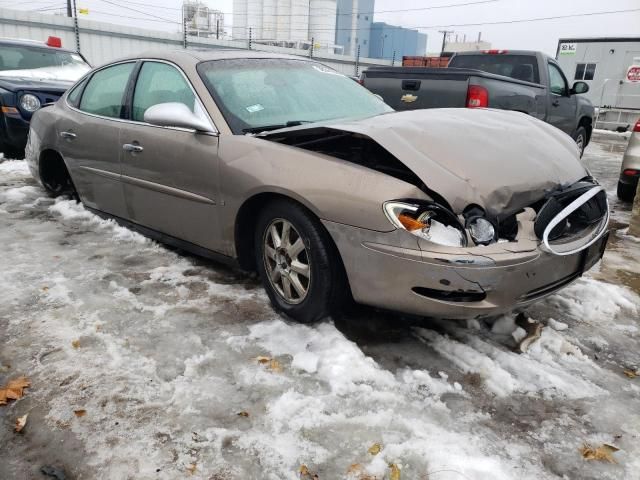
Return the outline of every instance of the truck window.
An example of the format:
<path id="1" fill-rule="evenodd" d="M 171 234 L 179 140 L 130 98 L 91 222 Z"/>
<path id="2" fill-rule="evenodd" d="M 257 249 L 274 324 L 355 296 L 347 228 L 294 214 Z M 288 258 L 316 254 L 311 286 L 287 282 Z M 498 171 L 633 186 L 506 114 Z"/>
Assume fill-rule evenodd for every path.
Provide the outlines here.
<path id="1" fill-rule="evenodd" d="M 548 63 L 548 67 L 550 80 L 550 89 L 551 93 L 559 95 L 566 96 L 568 90 L 567 83 L 564 76 L 559 67 L 551 63 Z"/>
<path id="2" fill-rule="evenodd" d="M 515 79 L 535 83 L 539 83 L 539 75 L 536 56 L 526 55 L 486 54 L 480 55 L 457 55 L 452 58 L 449 67 L 474 69 L 483 71 L 494 74 L 506 76 Z"/>

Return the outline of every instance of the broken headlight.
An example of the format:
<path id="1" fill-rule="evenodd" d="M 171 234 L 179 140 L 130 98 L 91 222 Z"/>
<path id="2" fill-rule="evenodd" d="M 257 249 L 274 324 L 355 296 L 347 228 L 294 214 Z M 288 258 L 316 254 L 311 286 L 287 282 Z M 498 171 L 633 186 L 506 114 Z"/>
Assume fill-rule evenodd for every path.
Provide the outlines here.
<path id="1" fill-rule="evenodd" d="M 423 239 L 443 246 L 462 247 L 467 246 L 467 237 L 464 229 L 456 215 L 447 209 L 435 203 L 410 203 L 398 201 L 389 201 L 384 204 L 384 211 L 391 223 L 398 228 L 403 229 Z"/>
<path id="2" fill-rule="evenodd" d="M 465 211 L 464 215 L 465 219 L 465 223 L 470 235 L 475 243 L 478 245 L 488 245 L 492 243 L 496 240 L 496 229 L 492 222 L 487 219 L 483 210 L 478 207 L 474 207 Z"/>

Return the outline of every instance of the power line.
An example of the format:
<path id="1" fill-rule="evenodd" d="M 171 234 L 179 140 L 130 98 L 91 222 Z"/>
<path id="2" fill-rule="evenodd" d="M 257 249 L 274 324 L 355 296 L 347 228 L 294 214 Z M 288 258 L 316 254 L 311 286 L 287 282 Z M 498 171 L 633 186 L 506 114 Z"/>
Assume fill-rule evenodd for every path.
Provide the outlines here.
<path id="1" fill-rule="evenodd" d="M 357 12 L 362 15 L 370 15 L 388 13 L 399 13 L 417 11 L 424 11 L 459 7 L 484 4 L 499 2 L 500 0 L 477 0 L 469 2 L 425 7 L 419 7 L 403 9 L 381 10 L 376 10 L 368 12 Z M 128 4 L 158 8 L 170 10 L 181 11 L 183 8 L 160 6 L 143 2 L 131 1 L 127 1 Z M 268 16 L 277 17 L 310 17 L 310 14 L 271 14 Z M 237 17 L 244 16 L 248 16 L 249 14 L 229 12 L 220 12 L 226 15 L 231 15 Z M 347 13 L 335 13 L 339 16 L 351 16 L 352 12 Z"/>
<path id="2" fill-rule="evenodd" d="M 116 6 L 128 10 L 141 14 L 171 23 L 176 23 L 181 24 L 179 22 L 155 15 L 144 11 L 135 9 L 131 7 L 114 2 L 110 0 L 100 0 L 101 2 Z"/>

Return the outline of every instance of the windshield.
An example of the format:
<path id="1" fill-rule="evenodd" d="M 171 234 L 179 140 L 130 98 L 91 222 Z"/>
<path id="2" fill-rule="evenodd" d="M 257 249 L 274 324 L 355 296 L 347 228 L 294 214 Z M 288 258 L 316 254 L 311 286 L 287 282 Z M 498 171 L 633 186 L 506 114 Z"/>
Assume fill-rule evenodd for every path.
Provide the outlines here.
<path id="1" fill-rule="evenodd" d="M 75 80 L 90 69 L 89 65 L 85 62 L 79 54 L 75 53 L 35 47 L 10 45 L 0 45 L 0 75 L 23 76 L 41 76 L 47 78 L 56 78 L 64 80 Z M 65 75 L 68 71 L 69 75 Z"/>
<path id="2" fill-rule="evenodd" d="M 449 68 L 462 68 L 475 69 L 494 74 L 506 76 L 517 80 L 521 80 L 539 84 L 539 76 L 536 57 L 532 55 L 516 55 L 494 54 L 479 54 L 477 55 L 457 55 L 453 57 L 449 64 Z"/>
<path id="3" fill-rule="evenodd" d="M 234 133 L 238 134 L 285 127 L 305 123 L 347 118 L 365 118 L 392 111 L 384 102 L 353 80 L 323 65 L 312 61 L 288 59 L 231 59 L 204 62 L 198 65 L 198 71 Z"/>

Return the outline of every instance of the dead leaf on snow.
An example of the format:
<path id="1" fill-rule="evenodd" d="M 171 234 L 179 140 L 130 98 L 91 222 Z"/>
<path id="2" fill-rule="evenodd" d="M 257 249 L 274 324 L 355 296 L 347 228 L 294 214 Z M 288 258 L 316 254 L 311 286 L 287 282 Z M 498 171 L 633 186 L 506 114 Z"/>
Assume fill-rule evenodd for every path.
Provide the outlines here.
<path id="1" fill-rule="evenodd" d="M 76 417 L 82 417 L 86 415 L 86 410 L 84 409 L 77 409 L 79 410 L 74 410 L 74 413 Z"/>
<path id="2" fill-rule="evenodd" d="M 266 356 L 259 356 L 255 358 L 256 361 L 261 364 L 266 364 L 270 362 L 271 360 L 271 358 Z"/>
<path id="3" fill-rule="evenodd" d="M 302 464 L 299 470 L 301 480 L 319 480 L 319 478 L 317 474 L 313 474 L 311 473 L 306 465 Z"/>
<path id="4" fill-rule="evenodd" d="M 275 359 L 271 359 L 269 363 L 268 369 L 276 373 L 280 373 L 284 370 L 283 369 L 282 365 Z"/>
<path id="5" fill-rule="evenodd" d="M 238 412 L 237 415 L 243 417 L 249 417 L 250 414 L 246 411 L 240 411 L 242 412 Z"/>
<path id="6" fill-rule="evenodd" d="M 77 349 L 78 348 L 80 347 L 80 340 L 78 339 L 74 339 L 76 340 L 73 340 L 71 344 L 72 344 L 73 348 Z"/>
<path id="7" fill-rule="evenodd" d="M 368 453 L 375 456 L 376 455 L 380 452 L 382 448 L 381 444 L 377 443 L 375 443 L 368 449 Z"/>
<path id="8" fill-rule="evenodd" d="M 27 421 L 28 414 L 25 414 L 17 419 L 15 424 L 14 431 L 17 433 L 21 432 L 25 426 Z"/>
<path id="9" fill-rule="evenodd" d="M 194 475 L 196 471 L 197 467 L 195 463 L 194 463 L 187 465 L 186 470 L 189 475 Z"/>
<path id="10" fill-rule="evenodd" d="M 4 387 L 0 388 L 0 405 L 6 405 L 9 400 L 18 400 L 24 396 L 24 389 L 30 386 L 30 382 L 25 376 L 9 381 Z"/>
<path id="11" fill-rule="evenodd" d="M 585 443 L 580 450 L 582 455 L 585 460 L 592 460 L 605 461 L 611 463 L 618 463 L 612 455 L 613 453 L 617 452 L 620 448 L 607 444 L 602 444 L 600 447 L 594 448 L 589 444 Z"/>
<path id="12" fill-rule="evenodd" d="M 43 286 L 42 289 L 42 291 L 47 292 L 49 289 L 49 287 L 47 286 Z"/>
<path id="13" fill-rule="evenodd" d="M 400 480 L 401 478 L 401 472 L 399 468 L 396 464 L 392 463 L 390 465 L 389 463 L 390 473 L 390 480 Z"/>
<path id="14" fill-rule="evenodd" d="M 622 372 L 629 378 L 632 379 L 640 375 L 638 375 L 637 371 L 628 369 L 626 369 Z"/>

